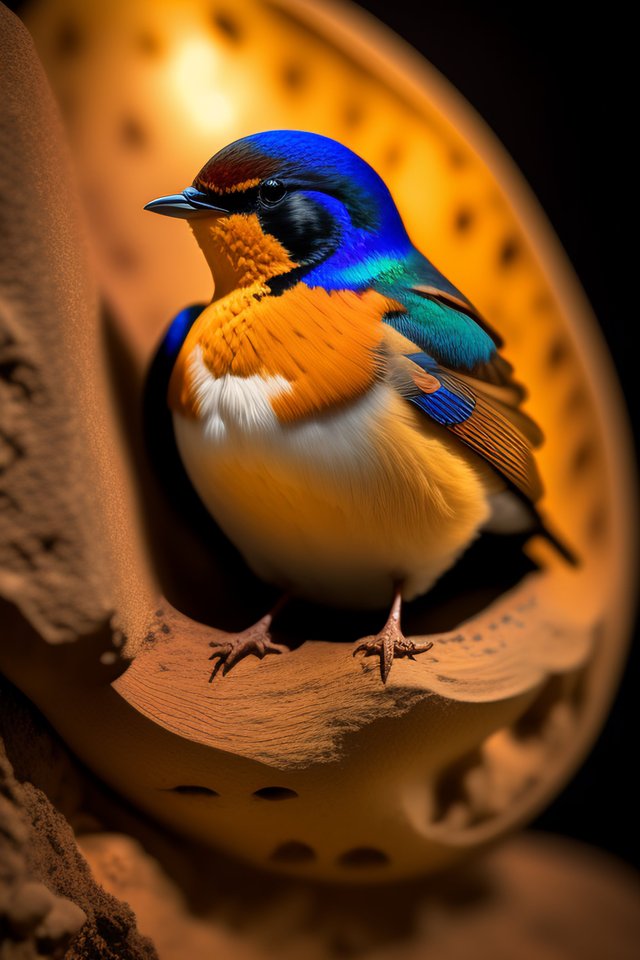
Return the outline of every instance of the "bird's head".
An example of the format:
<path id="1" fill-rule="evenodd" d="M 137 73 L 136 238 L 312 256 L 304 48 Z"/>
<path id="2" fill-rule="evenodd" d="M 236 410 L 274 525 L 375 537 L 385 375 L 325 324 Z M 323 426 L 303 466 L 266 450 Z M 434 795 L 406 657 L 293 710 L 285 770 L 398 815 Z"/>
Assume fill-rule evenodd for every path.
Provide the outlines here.
<path id="1" fill-rule="evenodd" d="M 231 143 L 212 157 L 183 192 L 151 201 L 144 209 L 188 220 L 216 279 L 216 299 L 231 290 L 295 271 L 310 276 L 313 270 L 340 254 L 340 262 L 346 267 L 388 251 L 404 250 L 410 244 L 393 200 L 383 181 L 367 163 L 337 141 L 315 134 L 298 131 L 272 131 L 256 134 Z"/>

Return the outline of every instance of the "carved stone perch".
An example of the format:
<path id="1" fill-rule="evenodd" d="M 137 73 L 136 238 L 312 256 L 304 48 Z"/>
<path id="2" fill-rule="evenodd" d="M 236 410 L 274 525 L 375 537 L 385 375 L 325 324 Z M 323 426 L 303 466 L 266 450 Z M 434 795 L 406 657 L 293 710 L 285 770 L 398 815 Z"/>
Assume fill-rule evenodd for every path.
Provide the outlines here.
<path id="1" fill-rule="evenodd" d="M 408 612 L 410 632 L 433 639 L 433 649 L 414 661 L 396 661 L 385 687 L 374 662 L 354 657 L 328 615 L 303 606 L 286 629 L 290 653 L 260 661 L 249 658 L 209 685 L 208 645 L 219 629 L 245 625 L 262 607 L 269 591 L 251 576 L 219 535 L 205 530 L 167 499 L 145 459 L 139 414 L 144 371 L 166 318 L 188 298 L 163 275 L 164 313 L 140 300 L 151 285 L 140 283 L 128 302 L 125 287 L 99 251 L 98 270 L 112 310 L 101 318 L 85 252 L 87 234 L 104 239 L 96 218 L 85 227 L 57 117 L 40 68 L 22 33 L 13 31 L 7 56 L 3 50 L 0 102 L 12 134 L 0 157 L 0 397 L 2 405 L 0 428 L 0 591 L 4 618 L 0 668 L 39 707 L 81 760 L 110 786 L 158 821 L 261 867 L 316 878 L 357 882 L 396 879 L 443 867 L 527 820 L 550 798 L 577 765 L 598 729 L 621 665 L 628 621 L 627 450 L 600 424 L 620 422 L 618 400 L 599 355 L 598 371 L 590 358 L 596 332 L 535 212 L 524 214 L 517 186 L 502 195 L 500 229 L 518 238 L 529 300 L 495 277 L 490 290 L 473 297 L 510 335 L 519 319 L 510 357 L 527 372 L 533 413 L 547 429 L 542 467 L 548 491 L 545 512 L 581 555 L 582 567 L 573 572 L 541 544 L 533 544 L 530 573 L 490 584 L 485 597 L 462 575 Z M 409 103 L 427 132 L 463 154 L 489 197 L 501 188 L 463 136 L 470 128 L 428 125 L 434 109 L 395 68 L 397 123 Z M 78 164 L 94 183 L 100 161 L 105 195 L 116 184 L 134 211 L 147 199 L 115 158 L 78 155 Z M 124 234 L 153 263 L 152 242 L 136 220 Z M 543 323 L 530 318 L 543 301 L 551 305 Z M 560 369 L 552 349 L 559 341 L 565 351 Z M 157 173 L 164 158 L 146 160 Z"/>

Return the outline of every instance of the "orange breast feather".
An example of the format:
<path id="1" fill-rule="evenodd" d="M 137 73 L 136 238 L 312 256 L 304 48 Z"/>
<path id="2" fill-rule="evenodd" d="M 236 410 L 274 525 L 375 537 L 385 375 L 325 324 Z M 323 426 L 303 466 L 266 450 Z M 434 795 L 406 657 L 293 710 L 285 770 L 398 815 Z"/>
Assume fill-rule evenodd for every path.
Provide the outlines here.
<path id="1" fill-rule="evenodd" d="M 277 297 L 269 296 L 267 287 L 262 283 L 239 289 L 205 309 L 189 333 L 176 363 L 169 387 L 169 403 L 172 409 L 191 417 L 198 417 L 198 403 L 193 386 L 193 358 L 198 346 L 206 369 L 216 378 L 229 374 L 238 377 L 279 375 L 289 381 L 290 387 L 271 398 L 273 409 L 281 422 L 288 423 L 354 400 L 363 393 L 379 378 L 383 361 L 381 347 L 386 328 L 381 321 L 385 313 L 398 308 L 397 304 L 375 292 L 328 291 L 299 284 Z"/>

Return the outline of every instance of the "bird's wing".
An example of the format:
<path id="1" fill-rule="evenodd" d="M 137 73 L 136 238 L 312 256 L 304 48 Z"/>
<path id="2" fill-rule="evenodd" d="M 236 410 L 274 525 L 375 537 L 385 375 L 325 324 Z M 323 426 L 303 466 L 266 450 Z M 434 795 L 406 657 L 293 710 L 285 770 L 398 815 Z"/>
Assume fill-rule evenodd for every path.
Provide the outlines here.
<path id="1" fill-rule="evenodd" d="M 173 319 L 160 342 L 146 375 L 143 398 L 143 423 L 147 452 L 155 470 L 167 488 L 183 488 L 188 484 L 176 446 L 171 411 L 167 404 L 167 394 L 170 378 L 178 355 L 191 328 L 206 305 L 195 304 L 180 311 Z"/>
<path id="2" fill-rule="evenodd" d="M 533 453 L 533 445 L 530 438 L 520 424 L 528 426 L 529 422 L 525 415 L 489 398 L 473 378 L 463 378 L 443 367 L 422 351 L 402 354 L 395 359 L 394 382 L 399 392 L 410 402 L 437 423 L 445 427 L 482 457 L 525 496 L 533 504 L 542 495 L 542 488 Z"/>
<path id="3" fill-rule="evenodd" d="M 394 380 L 398 389 L 407 400 L 457 436 L 490 464 L 533 503 L 542 495 L 542 488 L 533 453 L 534 448 L 542 442 L 541 430 L 520 407 L 526 392 L 514 378 L 511 365 L 498 352 L 499 338 L 470 303 L 424 258 L 417 256 L 402 271 L 376 281 L 376 288 L 397 302 L 399 309 L 390 311 L 383 321 L 400 334 L 389 348 L 398 358 Z"/>

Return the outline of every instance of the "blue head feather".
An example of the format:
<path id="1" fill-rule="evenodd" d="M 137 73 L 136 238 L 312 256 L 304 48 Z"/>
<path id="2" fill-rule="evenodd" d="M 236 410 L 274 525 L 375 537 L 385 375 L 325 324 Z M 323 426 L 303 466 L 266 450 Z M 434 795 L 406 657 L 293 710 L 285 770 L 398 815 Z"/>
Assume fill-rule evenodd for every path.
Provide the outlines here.
<path id="1" fill-rule="evenodd" d="M 318 134 L 292 130 L 276 130 L 255 134 L 232 143 L 210 159 L 193 183 L 214 191 L 228 191 L 240 183 L 273 178 L 284 180 L 288 196 L 277 209 L 257 208 L 265 230 L 276 235 L 301 266 L 275 279 L 270 287 L 275 295 L 296 281 L 327 290 L 365 290 L 371 287 L 403 307 L 383 318 L 427 353 L 450 366 L 471 369 L 490 360 L 495 352 L 495 341 L 473 317 L 473 309 L 460 292 L 412 245 L 388 187 L 372 167 L 341 143 Z M 438 302 L 437 290 L 446 292 L 471 310 L 462 312 Z M 426 298 L 414 288 L 422 286 L 437 292 L 435 299 Z M 236 195 L 242 203 L 242 192 Z"/>
<path id="2" fill-rule="evenodd" d="M 242 152 L 244 164 L 252 154 L 258 162 L 270 159 L 269 176 L 284 179 L 296 188 L 300 195 L 309 199 L 328 213 L 340 237 L 333 255 L 305 274 L 305 282 L 311 286 L 322 286 L 326 289 L 361 289 L 384 267 L 408 255 L 413 248 L 388 187 L 371 166 L 339 142 L 318 134 L 292 130 L 261 132 L 232 144 L 217 156 L 227 163 Z"/>

